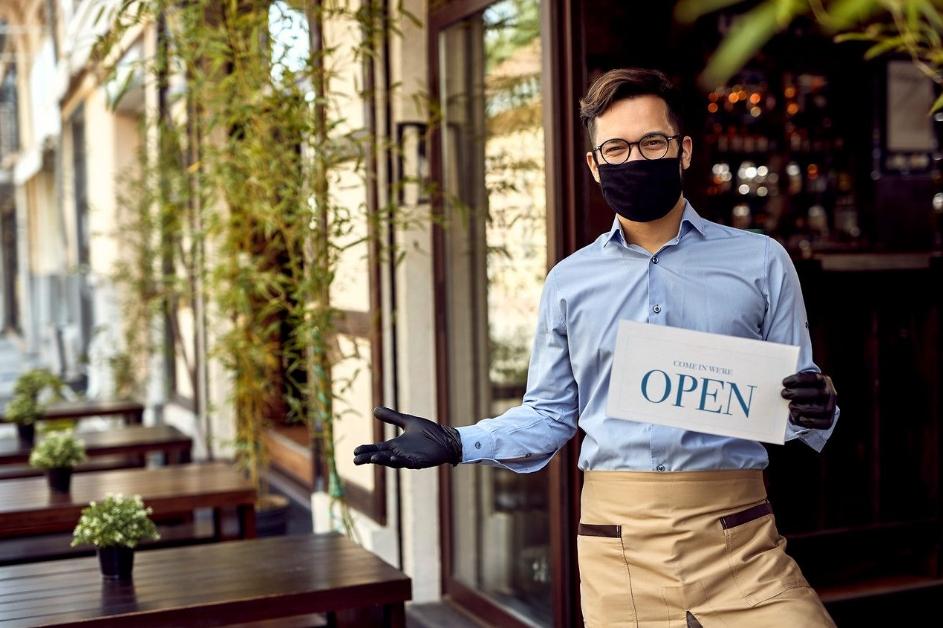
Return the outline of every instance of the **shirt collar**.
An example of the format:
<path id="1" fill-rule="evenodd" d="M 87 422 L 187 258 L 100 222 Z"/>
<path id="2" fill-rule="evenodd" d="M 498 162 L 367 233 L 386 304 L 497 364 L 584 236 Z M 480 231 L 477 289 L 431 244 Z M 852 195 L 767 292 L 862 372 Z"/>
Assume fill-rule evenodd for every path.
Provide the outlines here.
<path id="1" fill-rule="evenodd" d="M 685 206 L 677 238 L 680 242 L 681 238 L 691 227 L 703 236 L 705 235 L 704 220 L 694 209 L 692 205 L 685 198 Z M 603 241 L 602 245 L 604 249 L 611 242 L 613 238 L 617 238 L 625 245 L 624 235 L 618 217 L 615 217 L 611 228 Z M 689 225 L 686 229 L 685 225 Z"/>

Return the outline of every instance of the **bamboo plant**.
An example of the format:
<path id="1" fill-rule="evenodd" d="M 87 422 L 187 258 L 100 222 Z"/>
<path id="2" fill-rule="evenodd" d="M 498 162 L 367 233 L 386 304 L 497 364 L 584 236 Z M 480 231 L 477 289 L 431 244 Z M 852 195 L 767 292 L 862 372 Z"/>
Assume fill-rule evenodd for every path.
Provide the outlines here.
<path id="1" fill-rule="evenodd" d="M 104 71 L 116 75 L 121 38 L 140 25 L 156 24 L 159 37 L 156 55 L 140 64 L 145 78 L 161 95 L 157 114 L 146 118 L 145 136 L 157 139 L 145 147 L 123 205 L 130 252 L 116 276 L 126 287 L 126 352 L 116 363 L 139 376 L 146 368 L 144 356 L 159 350 L 153 322 L 165 314 L 173 344 L 180 343 L 180 325 L 175 319 L 178 306 L 205 302 L 207 326 L 217 334 L 209 350 L 231 374 L 236 455 L 262 494 L 267 460 L 263 436 L 268 419 L 281 415 L 309 424 L 314 446 L 323 453 L 334 514 L 349 532 L 351 524 L 334 458 L 335 397 L 345 384 L 333 380 L 332 370 L 340 359 L 334 332 L 338 314 L 330 298 L 342 252 L 365 241 L 353 237 L 369 221 L 367 240 L 372 246 L 389 228 L 426 219 L 392 205 L 367 211 L 366 206 L 350 207 L 344 200 L 343 180 L 354 172 L 363 185 L 372 185 L 366 160 L 383 150 L 395 150 L 387 141 L 349 122 L 345 113 L 374 97 L 368 88 L 344 89 L 345 72 L 374 63 L 381 39 L 397 29 L 371 0 L 356 3 L 339 0 L 272 2 L 256 0 L 122 1 L 114 14 L 100 16 L 112 24 L 94 51 Z M 270 37 L 272 21 L 300 19 L 308 23 L 307 40 L 281 46 Z M 189 363 L 185 366 L 196 388 L 200 374 Z"/>

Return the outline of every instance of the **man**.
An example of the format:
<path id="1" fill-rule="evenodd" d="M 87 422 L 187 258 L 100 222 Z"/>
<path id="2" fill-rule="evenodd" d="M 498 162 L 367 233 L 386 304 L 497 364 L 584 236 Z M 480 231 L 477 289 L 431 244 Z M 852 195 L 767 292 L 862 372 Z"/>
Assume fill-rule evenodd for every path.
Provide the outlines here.
<path id="1" fill-rule="evenodd" d="M 782 396 L 791 400 L 787 439 L 799 439 L 821 452 L 838 416 L 835 387 L 813 362 L 805 308 L 797 274 L 784 248 L 769 237 L 719 225 L 701 218 L 682 195 L 682 172 L 691 165 L 693 140 L 684 135 L 676 91 L 662 73 L 642 69 L 618 69 L 599 77 L 580 104 L 592 147 L 585 160 L 615 216 L 611 230 L 555 266 L 548 275 L 543 292 L 526 393 L 522 404 L 497 417 L 456 429 L 385 408 L 375 409 L 376 418 L 406 429 L 396 439 L 355 449 L 355 462 L 419 469 L 444 463 L 479 462 L 528 473 L 542 468 L 580 427 L 586 432 L 578 463 L 584 474 L 578 544 L 582 610 L 586 626 L 814 627 L 835 625 L 793 560 L 786 555 L 767 500 L 761 473 L 769 461 L 761 443 L 608 417 L 605 408 L 618 321 L 626 319 L 800 346 L 800 372 L 784 379 Z"/>

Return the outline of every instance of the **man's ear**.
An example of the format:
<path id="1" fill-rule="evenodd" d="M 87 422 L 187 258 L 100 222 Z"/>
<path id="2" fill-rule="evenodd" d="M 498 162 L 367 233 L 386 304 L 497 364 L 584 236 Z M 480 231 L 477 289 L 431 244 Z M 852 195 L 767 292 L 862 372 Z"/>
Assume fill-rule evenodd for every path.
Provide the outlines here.
<path id="1" fill-rule="evenodd" d="M 681 145 L 682 149 L 681 160 L 682 168 L 686 170 L 690 167 L 692 158 L 693 144 L 692 138 L 689 136 L 684 136 Z"/>
<path id="2" fill-rule="evenodd" d="M 600 179 L 598 170 L 597 165 L 594 160 L 592 152 L 587 152 L 585 157 L 588 166 L 594 179 L 598 183 L 600 183 Z"/>

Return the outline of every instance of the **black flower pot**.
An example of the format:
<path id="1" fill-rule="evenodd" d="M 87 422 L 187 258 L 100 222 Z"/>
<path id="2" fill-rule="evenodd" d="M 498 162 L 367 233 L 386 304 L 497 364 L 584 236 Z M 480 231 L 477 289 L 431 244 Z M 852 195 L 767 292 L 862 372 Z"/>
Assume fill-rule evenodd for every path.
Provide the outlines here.
<path id="1" fill-rule="evenodd" d="M 134 549 L 124 546 L 98 547 L 98 555 L 102 574 L 104 578 L 112 580 L 129 580 L 132 574 L 134 559 Z"/>
<path id="2" fill-rule="evenodd" d="M 256 503 L 256 532 L 259 537 L 279 536 L 287 534 L 289 511 L 289 501 L 286 497 L 276 494 L 267 494 Z"/>
<path id="3" fill-rule="evenodd" d="M 23 424 L 18 423 L 17 426 L 18 439 L 22 447 L 27 448 L 32 448 L 35 443 L 35 423 Z"/>
<path id="4" fill-rule="evenodd" d="M 52 491 L 66 494 L 70 492 L 71 479 L 73 471 L 72 467 L 61 467 L 55 468 L 47 469 L 46 474 L 49 487 Z"/>

